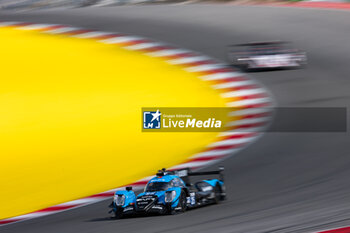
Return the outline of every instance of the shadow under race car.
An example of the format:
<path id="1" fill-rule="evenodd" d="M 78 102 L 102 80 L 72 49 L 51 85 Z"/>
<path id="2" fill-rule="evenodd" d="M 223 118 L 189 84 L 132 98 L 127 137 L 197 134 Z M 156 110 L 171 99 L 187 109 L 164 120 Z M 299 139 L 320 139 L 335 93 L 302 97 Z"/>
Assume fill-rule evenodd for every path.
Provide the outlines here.
<path id="1" fill-rule="evenodd" d="M 118 191 L 115 193 L 113 201 L 109 207 L 113 209 L 109 213 L 113 213 L 116 218 L 121 218 L 125 216 L 160 214 L 172 214 L 184 212 L 188 209 L 198 207 L 209 204 L 216 204 L 225 199 L 226 195 L 225 191 L 223 171 L 223 167 L 220 167 L 219 170 L 202 172 L 192 172 L 189 168 L 178 170 L 170 171 L 163 169 L 158 172 L 147 184 L 143 192 L 136 196 L 131 187 L 126 187 L 126 190 Z M 199 181 L 192 185 L 189 178 L 192 176 L 201 176 L 204 175 L 219 175 L 219 179 L 208 179 Z"/>

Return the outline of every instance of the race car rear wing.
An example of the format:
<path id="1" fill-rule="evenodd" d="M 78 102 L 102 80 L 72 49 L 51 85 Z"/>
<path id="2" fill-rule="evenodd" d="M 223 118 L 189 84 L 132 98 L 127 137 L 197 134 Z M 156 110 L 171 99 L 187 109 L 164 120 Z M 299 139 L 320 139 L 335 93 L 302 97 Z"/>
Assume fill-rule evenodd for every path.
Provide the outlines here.
<path id="1" fill-rule="evenodd" d="M 185 183 L 189 184 L 190 183 L 190 179 L 188 179 L 192 176 L 196 176 L 213 175 L 219 175 L 219 179 L 220 181 L 224 181 L 224 168 L 225 167 L 221 166 L 217 169 L 219 170 L 209 171 L 204 171 L 196 172 L 192 172 L 190 168 L 186 168 L 177 170 L 173 170 L 172 172 L 183 179 Z"/>

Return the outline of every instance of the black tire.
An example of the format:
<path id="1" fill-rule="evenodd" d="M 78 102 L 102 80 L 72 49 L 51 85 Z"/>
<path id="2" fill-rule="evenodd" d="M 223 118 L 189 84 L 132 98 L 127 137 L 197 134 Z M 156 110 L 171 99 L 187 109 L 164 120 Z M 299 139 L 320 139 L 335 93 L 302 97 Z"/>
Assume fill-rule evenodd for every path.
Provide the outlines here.
<path id="1" fill-rule="evenodd" d="M 221 192 L 220 201 L 222 201 L 226 200 L 226 186 L 225 188 L 224 183 L 220 188 Z"/>
<path id="2" fill-rule="evenodd" d="M 180 207 L 181 205 L 181 210 L 180 210 L 182 213 L 186 211 L 187 209 L 187 204 L 186 195 L 184 191 L 182 191 L 181 194 L 179 202 Z"/>
<path id="3" fill-rule="evenodd" d="M 118 210 L 114 212 L 114 217 L 115 219 L 119 219 L 123 218 L 123 214 L 122 210 Z"/>
<path id="4" fill-rule="evenodd" d="M 213 199 L 215 204 L 218 204 L 220 202 L 222 194 L 221 196 L 221 189 L 219 185 L 217 184 L 214 189 L 214 199 Z"/>
<path id="5" fill-rule="evenodd" d="M 181 207 L 181 209 L 176 211 L 176 210 L 170 208 L 168 213 L 171 215 L 174 215 L 179 213 L 183 213 L 185 212 L 187 208 L 187 203 L 186 205 L 187 200 L 186 199 L 186 195 L 184 191 L 181 191 L 180 198 L 179 196 L 179 201 L 177 207 Z"/>

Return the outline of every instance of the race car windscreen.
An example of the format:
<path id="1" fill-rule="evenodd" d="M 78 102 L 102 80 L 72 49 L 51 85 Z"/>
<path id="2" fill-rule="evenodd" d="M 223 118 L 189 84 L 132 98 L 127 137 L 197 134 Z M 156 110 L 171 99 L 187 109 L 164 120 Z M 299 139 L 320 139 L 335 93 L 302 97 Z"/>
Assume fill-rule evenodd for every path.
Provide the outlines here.
<path id="1" fill-rule="evenodd" d="M 145 192 L 151 192 L 160 191 L 164 191 L 168 189 L 170 187 L 169 182 L 152 182 L 148 183 L 145 189 Z"/>

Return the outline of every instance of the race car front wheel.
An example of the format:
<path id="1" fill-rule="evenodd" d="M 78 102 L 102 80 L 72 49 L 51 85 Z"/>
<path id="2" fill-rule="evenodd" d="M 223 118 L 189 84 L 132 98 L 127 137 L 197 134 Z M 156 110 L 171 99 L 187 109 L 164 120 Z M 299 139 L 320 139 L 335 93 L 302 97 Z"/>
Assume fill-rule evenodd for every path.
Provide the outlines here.
<path id="1" fill-rule="evenodd" d="M 115 212 L 114 210 L 114 218 L 117 219 L 121 219 L 123 216 L 123 211 L 119 209 L 118 208 Z"/>
<path id="2" fill-rule="evenodd" d="M 217 184 L 214 189 L 214 203 L 217 204 L 220 202 L 222 194 L 220 186 Z"/>
<path id="3" fill-rule="evenodd" d="M 182 213 L 186 211 L 187 207 L 187 204 L 186 195 L 183 190 L 180 195 L 178 204 L 175 208 L 175 209 L 170 208 L 169 210 L 169 214 L 173 215 L 178 213 Z"/>
<path id="4" fill-rule="evenodd" d="M 179 203 L 180 201 L 181 210 L 179 211 L 184 212 L 185 212 L 187 208 L 187 204 L 186 193 L 185 195 L 184 191 L 181 192 L 180 200 Z"/>

